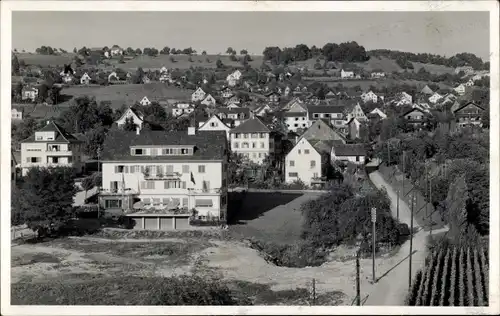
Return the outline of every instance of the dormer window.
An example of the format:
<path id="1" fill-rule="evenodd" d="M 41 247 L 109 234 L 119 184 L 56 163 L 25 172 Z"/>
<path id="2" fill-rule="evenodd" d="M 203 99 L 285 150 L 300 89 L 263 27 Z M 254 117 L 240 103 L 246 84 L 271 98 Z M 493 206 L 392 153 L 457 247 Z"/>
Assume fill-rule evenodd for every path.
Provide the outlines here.
<path id="1" fill-rule="evenodd" d="M 138 156 L 143 155 L 145 154 L 145 150 L 141 148 L 136 148 L 132 150 L 133 155 L 134 155 Z"/>

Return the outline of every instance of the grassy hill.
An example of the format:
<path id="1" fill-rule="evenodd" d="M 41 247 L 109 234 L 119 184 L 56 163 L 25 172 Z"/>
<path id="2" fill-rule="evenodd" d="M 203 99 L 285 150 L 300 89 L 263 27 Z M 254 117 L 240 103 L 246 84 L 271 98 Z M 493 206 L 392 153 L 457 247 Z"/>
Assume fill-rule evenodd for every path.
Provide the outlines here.
<path id="1" fill-rule="evenodd" d="M 19 61 L 23 60 L 27 65 L 39 65 L 43 67 L 52 66 L 62 66 L 71 62 L 76 54 L 69 53 L 58 55 L 44 55 L 32 53 L 18 53 L 17 56 Z"/>

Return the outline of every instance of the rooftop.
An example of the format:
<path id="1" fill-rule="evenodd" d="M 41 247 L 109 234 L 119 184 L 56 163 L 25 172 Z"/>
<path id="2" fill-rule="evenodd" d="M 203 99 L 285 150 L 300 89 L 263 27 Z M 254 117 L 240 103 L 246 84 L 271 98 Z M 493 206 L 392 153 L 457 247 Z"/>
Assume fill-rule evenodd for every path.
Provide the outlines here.
<path id="1" fill-rule="evenodd" d="M 252 118 L 245 121 L 233 129 L 232 128 L 231 133 L 268 133 L 271 131 L 270 130 L 260 119 L 256 118 Z"/>
<path id="2" fill-rule="evenodd" d="M 225 131 L 196 131 L 196 135 L 188 135 L 188 131 L 172 131 L 174 132 L 158 131 L 142 130 L 138 136 L 135 131 L 129 132 L 118 130 L 114 130 L 108 134 L 103 145 L 102 160 L 116 161 L 117 160 L 222 160 L 225 154 L 225 145 L 227 140 Z M 181 155 L 177 156 L 131 156 L 130 146 L 168 146 L 170 145 L 185 145 L 194 146 L 195 150 L 192 156 Z"/>
<path id="3" fill-rule="evenodd" d="M 26 139 L 21 142 L 23 143 L 36 142 L 35 137 L 36 132 L 56 132 L 56 136 L 54 140 L 44 140 L 44 142 L 59 143 L 63 142 L 64 143 L 77 143 L 82 141 L 71 134 L 67 132 L 59 125 L 52 121 L 48 121 L 46 125 L 41 129 L 37 131 L 32 135 Z"/>
<path id="4" fill-rule="evenodd" d="M 334 152 L 336 156 L 362 156 L 366 154 L 365 150 L 364 145 L 360 144 L 334 144 L 333 147 Z"/>

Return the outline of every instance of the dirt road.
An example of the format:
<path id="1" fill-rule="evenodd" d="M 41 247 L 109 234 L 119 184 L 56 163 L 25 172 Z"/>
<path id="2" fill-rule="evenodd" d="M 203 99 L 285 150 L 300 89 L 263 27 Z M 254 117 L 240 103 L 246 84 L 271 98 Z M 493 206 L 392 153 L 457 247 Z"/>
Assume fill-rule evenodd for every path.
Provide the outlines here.
<path id="1" fill-rule="evenodd" d="M 398 253 L 389 259 L 387 263 L 382 266 L 387 267 L 392 267 L 385 271 L 377 271 L 376 275 L 378 282 L 373 286 L 368 298 L 364 305 L 393 306 L 399 306 L 404 305 L 404 300 L 409 288 L 409 263 L 410 241 L 407 241 L 400 249 Z M 427 237 L 430 233 L 420 229 L 413 237 L 412 273 L 412 279 L 414 278 L 418 270 L 423 267 L 426 255 L 426 251 Z M 391 200 L 391 207 L 394 217 L 396 217 L 396 211 L 397 195 L 389 184 L 388 185 L 379 172 L 374 172 L 369 175 L 373 183 L 379 188 L 385 187 L 388 195 Z M 404 201 L 400 201 L 399 206 L 399 218 L 402 223 L 410 224 L 411 212 L 408 206 Z M 449 229 L 446 227 L 438 230 L 432 232 L 438 234 Z M 413 226 L 418 227 L 415 220 Z"/>

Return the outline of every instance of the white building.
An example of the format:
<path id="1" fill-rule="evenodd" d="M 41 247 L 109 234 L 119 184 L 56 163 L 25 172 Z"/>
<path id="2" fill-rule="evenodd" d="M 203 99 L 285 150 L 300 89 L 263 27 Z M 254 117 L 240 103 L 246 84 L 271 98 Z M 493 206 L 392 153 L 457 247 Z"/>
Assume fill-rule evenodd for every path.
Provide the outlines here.
<path id="1" fill-rule="evenodd" d="M 365 92 L 361 94 L 361 98 L 364 103 L 370 102 L 377 103 L 378 99 L 378 96 L 372 91 L 368 91 L 370 92 Z"/>
<path id="2" fill-rule="evenodd" d="M 174 117 L 178 117 L 184 115 L 188 115 L 193 112 L 195 108 L 193 104 L 184 102 L 175 104 L 172 110 L 172 114 Z"/>
<path id="3" fill-rule="evenodd" d="M 85 85 L 86 85 L 90 84 L 91 78 L 88 74 L 89 73 L 84 73 L 80 79 L 80 84 Z"/>
<path id="4" fill-rule="evenodd" d="M 355 77 L 355 75 L 353 71 L 345 71 L 343 68 L 341 71 L 341 78 L 344 79 L 351 79 Z"/>
<path id="5" fill-rule="evenodd" d="M 459 95 L 464 95 L 465 93 L 465 88 L 464 84 L 462 84 L 458 85 L 458 86 L 454 88 L 454 91 Z"/>
<path id="6" fill-rule="evenodd" d="M 397 106 L 401 106 L 410 105 L 413 103 L 413 99 L 412 96 L 405 92 L 397 93 L 393 103 Z"/>
<path id="7" fill-rule="evenodd" d="M 52 121 L 47 121 L 46 126 L 36 132 L 28 138 L 21 142 L 21 166 L 23 176 L 27 174 L 30 167 L 73 167 L 76 172 L 81 172 L 82 164 L 82 148 L 83 142 L 73 135 L 65 131 L 58 125 Z"/>
<path id="8" fill-rule="evenodd" d="M 385 78 L 385 73 L 383 72 L 372 72 L 371 74 L 371 78 L 377 79 L 381 78 Z"/>
<path id="9" fill-rule="evenodd" d="M 313 146 L 309 140 L 302 138 L 298 142 L 286 156 L 285 161 L 285 183 L 292 183 L 299 180 L 303 182 L 307 185 L 310 185 L 327 175 L 322 172 L 324 164 L 329 162 L 321 152 Z M 313 144 L 317 141 L 312 140 Z"/>
<path id="10" fill-rule="evenodd" d="M 201 101 L 205 98 L 206 94 L 200 86 L 191 96 L 192 103 L 193 102 Z"/>
<path id="11" fill-rule="evenodd" d="M 288 103 L 283 109 L 287 111 L 284 114 L 284 121 L 285 125 L 289 131 L 295 132 L 299 129 L 306 130 L 309 126 L 309 122 L 308 118 L 307 109 L 305 105 L 299 100 L 295 99 Z"/>
<path id="12" fill-rule="evenodd" d="M 334 144 L 331 150 L 331 157 L 332 163 L 336 161 L 344 162 L 348 162 L 356 164 L 364 164 L 365 162 L 366 151 L 365 150 L 364 145 L 360 144 Z"/>
<path id="13" fill-rule="evenodd" d="M 354 104 L 356 105 L 352 105 L 348 107 L 346 107 L 346 123 L 353 118 L 357 118 L 356 119 L 361 122 L 369 120 L 368 119 L 364 112 L 359 103 Z"/>
<path id="14" fill-rule="evenodd" d="M 229 140 L 229 136 L 230 137 L 229 133 L 232 127 L 227 124 L 220 118 L 216 115 L 212 115 L 206 122 L 200 122 L 199 125 L 199 131 L 222 131 L 226 132 L 226 135 Z"/>
<path id="15" fill-rule="evenodd" d="M 272 134 L 269 128 L 257 118 L 252 118 L 245 121 L 230 131 L 230 135 L 231 151 L 246 156 L 251 161 L 258 163 L 262 163 L 265 158 L 272 153 L 274 153 L 276 144 Z"/>
<path id="16" fill-rule="evenodd" d="M 116 123 L 120 128 L 124 126 L 127 120 L 128 119 L 132 119 L 132 121 L 135 125 L 141 129 L 144 121 L 144 115 L 138 110 L 131 107 L 129 107 L 115 123 Z"/>
<path id="17" fill-rule="evenodd" d="M 11 117 L 12 121 L 21 120 L 23 119 L 23 115 L 24 109 L 20 107 L 12 107 L 11 110 Z"/>
<path id="18" fill-rule="evenodd" d="M 144 96 L 142 100 L 139 103 L 143 106 L 147 106 L 151 105 L 152 102 L 146 97 L 148 96 Z"/>
<path id="19" fill-rule="evenodd" d="M 431 103 L 435 104 L 440 100 L 444 97 L 443 96 L 436 92 L 428 99 Z"/>
<path id="20" fill-rule="evenodd" d="M 370 114 L 374 114 L 378 115 L 381 119 L 386 119 L 387 117 L 387 115 L 382 111 L 378 108 L 376 108 L 370 112 Z"/>

